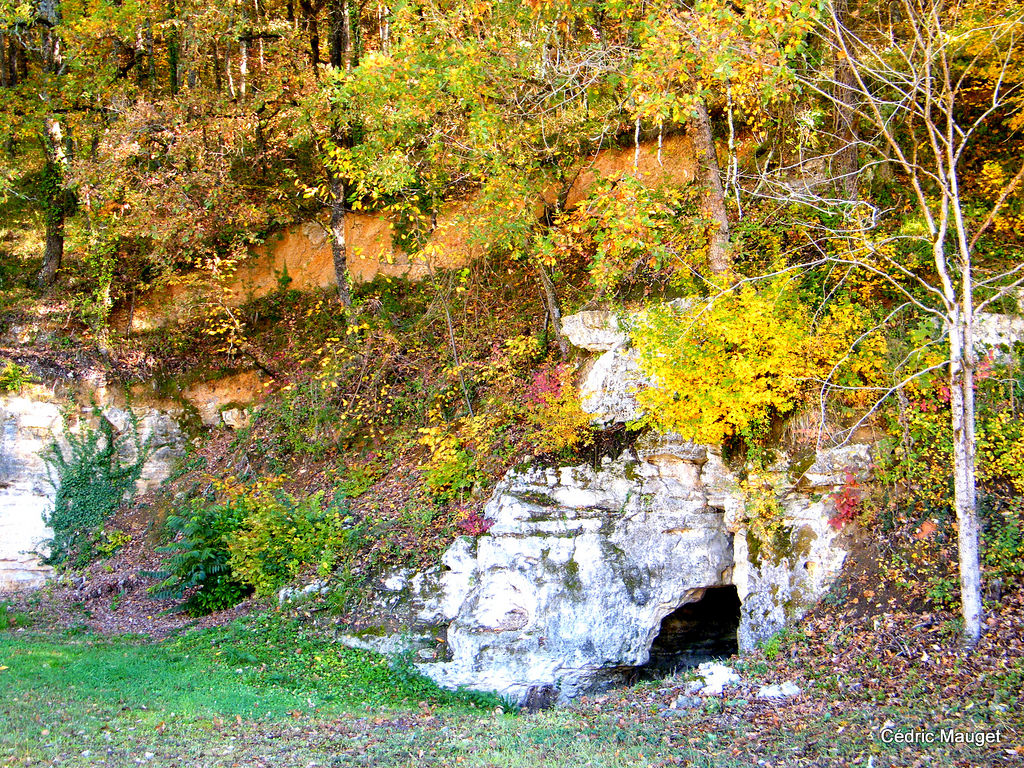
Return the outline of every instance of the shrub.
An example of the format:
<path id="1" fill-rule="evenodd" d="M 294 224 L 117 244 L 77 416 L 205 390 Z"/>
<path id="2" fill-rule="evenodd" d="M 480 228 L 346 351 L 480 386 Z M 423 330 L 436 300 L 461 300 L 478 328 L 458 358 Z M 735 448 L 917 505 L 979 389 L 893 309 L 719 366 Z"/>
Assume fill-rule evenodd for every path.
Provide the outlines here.
<path id="1" fill-rule="evenodd" d="M 342 555 L 355 549 L 359 531 L 344 526 L 354 521 L 335 506 L 324 508 L 322 491 L 301 500 L 292 495 L 257 486 L 254 492 L 247 496 L 247 515 L 229 539 L 229 564 L 235 577 L 254 588 L 257 595 L 266 596 L 272 594 L 306 570 L 315 567 L 319 576 L 327 576 Z"/>
<path id="2" fill-rule="evenodd" d="M 240 582 L 231 572 L 230 563 L 229 539 L 241 525 L 250 510 L 247 499 L 240 496 L 230 496 L 222 501 L 194 500 L 185 514 L 171 514 L 165 525 L 175 540 L 156 550 L 167 555 L 160 570 L 143 574 L 150 577 L 164 580 L 149 590 L 158 599 L 186 599 L 182 607 L 189 615 L 200 616 L 235 605 L 252 591 L 251 587 Z"/>
<path id="3" fill-rule="evenodd" d="M 879 334 L 868 334 L 849 351 L 863 321 L 861 310 L 848 304 L 837 304 L 817 323 L 790 281 L 782 280 L 759 289 L 745 285 L 707 302 L 699 302 L 681 310 L 669 305 L 649 310 L 642 324 L 642 332 L 635 335 L 642 368 L 654 385 L 637 393 L 648 414 L 647 420 L 660 429 L 679 432 L 683 437 L 702 443 L 719 444 L 728 438 L 770 433 L 763 426 L 792 411 L 830 374 L 832 382 L 844 386 L 844 399 L 855 405 L 858 384 L 871 383 L 879 371 L 886 344 Z"/>
<path id="4" fill-rule="evenodd" d="M 468 536 L 477 537 L 486 534 L 493 525 L 493 521 L 485 519 L 477 510 L 461 510 L 456 519 L 455 525 L 459 532 Z"/>
<path id="5" fill-rule="evenodd" d="M 53 511 L 46 517 L 46 522 L 54 531 L 48 561 L 53 564 L 69 562 L 82 566 L 97 556 L 97 536 L 103 524 L 125 499 L 132 497 L 147 454 L 147 448 L 140 442 L 135 418 L 129 418 L 127 430 L 115 436 L 112 424 L 101 416 L 96 429 L 86 425 L 80 432 L 67 434 L 67 451 L 54 441 L 41 455 L 48 468 L 49 480 L 56 489 Z M 124 462 L 122 456 L 134 455 L 134 461 Z"/>
<path id="6" fill-rule="evenodd" d="M 0 393 L 18 393 L 22 388 L 33 380 L 33 378 L 28 368 L 11 361 L 7 361 L 2 369 L 0 369 Z"/>
<path id="7" fill-rule="evenodd" d="M 427 427 L 418 429 L 420 436 L 418 442 L 429 447 L 430 457 L 424 464 L 424 484 L 433 499 L 440 502 L 445 502 L 457 500 L 472 490 L 473 485 L 484 478 L 474 462 L 474 455 L 466 446 L 464 440 L 457 432 L 460 426 L 464 427 L 463 432 L 474 433 L 474 419 L 467 419 L 468 424 L 454 424 L 450 431 L 437 427 Z"/>
<path id="8" fill-rule="evenodd" d="M 262 444 L 262 451 L 270 458 L 279 460 L 295 456 L 321 455 L 332 452 L 337 446 L 339 429 L 344 419 L 344 412 L 332 397 L 324 380 L 301 378 L 283 388 L 276 396 L 257 407 L 253 415 L 252 429 L 247 432 L 258 436 Z"/>
<path id="9" fill-rule="evenodd" d="M 1020 499 L 1014 499 L 1002 509 L 995 510 L 983 509 L 983 560 L 988 578 L 1002 578 L 1012 582 L 1024 576 L 1024 506 Z"/>
<path id="10" fill-rule="evenodd" d="M 833 495 L 833 501 L 836 512 L 834 516 L 829 519 L 829 524 L 837 530 L 842 529 L 847 523 L 851 522 L 859 516 L 863 499 L 861 490 L 855 474 L 849 468 L 844 471 L 844 482 L 840 490 Z"/>
<path id="11" fill-rule="evenodd" d="M 591 435 L 590 421 L 591 417 L 582 410 L 578 393 L 569 370 L 564 364 L 540 369 L 527 391 L 528 421 L 533 428 L 531 439 L 538 453 L 562 453 L 578 449 Z"/>
<path id="12" fill-rule="evenodd" d="M 240 485 L 231 480 L 216 483 L 217 499 L 195 499 L 186 514 L 169 516 L 167 526 L 175 541 L 157 550 L 168 554 L 161 570 L 146 575 L 164 580 L 150 590 L 159 599 L 186 599 L 182 608 L 191 615 L 201 615 L 230 607 L 254 591 L 261 596 L 271 595 L 305 571 L 315 569 L 320 576 L 327 576 L 341 560 L 351 565 L 362 537 L 362 529 L 337 506 L 324 507 L 322 491 L 302 500 L 280 490 L 279 481 L 271 479 L 248 486 Z"/>

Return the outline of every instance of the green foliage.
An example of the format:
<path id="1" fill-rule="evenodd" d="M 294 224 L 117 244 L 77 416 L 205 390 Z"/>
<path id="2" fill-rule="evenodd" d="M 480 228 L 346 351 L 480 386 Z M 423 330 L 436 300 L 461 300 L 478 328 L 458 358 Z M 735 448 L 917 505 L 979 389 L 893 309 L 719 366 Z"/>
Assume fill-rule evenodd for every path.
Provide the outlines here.
<path id="1" fill-rule="evenodd" d="M 1008 583 L 1013 583 L 1024 577 L 1024 505 L 1018 497 L 1002 505 L 1003 509 L 987 509 L 988 505 L 983 506 L 982 520 L 984 528 L 982 535 L 983 546 L 982 551 L 984 566 L 989 579 L 1002 579 Z"/>
<path id="2" fill-rule="evenodd" d="M 952 610 L 958 605 L 960 598 L 960 588 L 959 579 L 955 576 L 934 576 L 928 580 L 928 587 L 926 593 L 927 598 L 937 607 L 944 610 Z"/>
<path id="3" fill-rule="evenodd" d="M 345 498 L 357 498 L 371 488 L 380 477 L 381 470 L 379 465 L 370 462 L 362 464 L 354 464 L 346 466 L 343 471 L 342 477 L 335 486 L 337 494 Z"/>
<path id="4" fill-rule="evenodd" d="M 445 502 L 457 500 L 465 496 L 481 478 L 475 465 L 473 455 L 467 450 L 456 449 L 449 451 L 442 450 L 435 453 L 424 474 L 424 484 L 435 500 Z"/>
<path id="5" fill-rule="evenodd" d="M 110 557 L 120 549 L 132 541 L 132 536 L 126 532 L 118 530 L 108 530 L 105 528 L 99 532 L 96 545 L 96 551 L 100 557 L 105 558 Z"/>
<path id="6" fill-rule="evenodd" d="M 246 495 L 247 513 L 229 540 L 229 565 L 235 578 L 253 587 L 258 596 L 271 595 L 305 571 L 315 567 L 317 574 L 322 577 L 329 576 L 337 562 L 345 555 L 351 556 L 357 551 L 360 540 L 359 530 L 352 525 L 356 520 L 334 505 L 324 508 L 322 490 L 303 499 L 266 487 L 258 488 Z"/>
<path id="7" fill-rule="evenodd" d="M 84 245 L 84 254 L 77 264 L 79 280 L 85 285 L 75 298 L 75 302 L 79 316 L 94 331 L 104 330 L 113 305 L 111 292 L 117 263 L 116 244 L 109 239 L 90 233 L 88 240 Z"/>
<path id="8" fill-rule="evenodd" d="M 56 441 L 43 451 L 42 457 L 48 467 L 49 479 L 55 489 L 54 508 L 45 521 L 54 531 L 48 562 L 58 564 L 84 565 L 97 555 L 98 536 L 103 524 L 122 503 L 133 495 L 149 448 L 140 441 L 134 416 L 129 416 L 126 430 L 115 435 L 114 427 L 98 410 L 93 410 L 99 421 L 96 429 L 85 423 L 78 432 L 67 432 L 65 449 Z"/>
<path id="9" fill-rule="evenodd" d="M 905 401 L 889 413 L 888 438 L 881 453 L 880 470 L 882 479 L 897 489 L 912 490 L 912 497 L 905 499 L 917 513 L 949 515 L 953 503 L 952 484 L 949 469 L 953 462 L 953 441 L 950 420 L 950 391 L 945 372 L 923 377 L 907 388 Z M 977 482 L 982 490 L 990 496 L 990 504 L 1000 506 L 1024 490 L 1024 438 L 1018 389 L 1020 363 L 1013 355 L 997 361 L 990 354 L 979 363 L 976 379 Z M 918 361 L 919 365 L 931 364 L 945 353 L 941 345 L 934 345 Z"/>
<path id="10" fill-rule="evenodd" d="M 17 393 L 28 384 L 32 382 L 33 378 L 28 368 L 11 361 L 6 361 L 5 365 L 0 371 L 0 393 Z"/>
<path id="11" fill-rule="evenodd" d="M 182 609 L 195 617 L 233 606 L 251 592 L 251 587 L 243 584 L 234 577 L 230 569 L 229 540 L 251 510 L 243 497 L 229 497 L 222 501 L 210 502 L 204 499 L 195 499 L 184 513 L 169 515 L 165 526 L 174 539 L 170 544 L 156 549 L 166 555 L 161 570 L 144 575 L 164 580 L 150 589 L 158 599 L 185 599 Z"/>
<path id="12" fill-rule="evenodd" d="M 337 447 L 338 429 L 342 413 L 322 379 L 310 378 L 287 385 L 274 399 L 259 406 L 253 414 L 253 431 L 265 437 L 267 441 L 262 448 L 266 454 L 278 460 L 293 457 L 328 454 Z"/>
<path id="13" fill-rule="evenodd" d="M 631 176 L 623 176 L 597 182 L 583 203 L 559 216 L 550 233 L 537 239 L 536 246 L 539 258 L 550 267 L 581 257 L 587 262 L 592 282 L 597 289 L 613 292 L 622 285 L 639 282 L 649 284 L 660 278 L 674 285 L 692 288 L 693 271 L 702 265 L 707 244 L 706 223 L 697 211 L 699 190 L 696 186 L 676 187 L 669 185 L 650 186 Z"/>
<path id="14" fill-rule="evenodd" d="M 202 615 L 233 606 L 251 592 L 267 597 L 307 571 L 328 578 L 337 567 L 343 580 L 355 567 L 364 532 L 356 520 L 337 505 L 324 505 L 322 491 L 301 499 L 280 490 L 280 480 L 269 479 L 246 486 L 230 480 L 216 483 L 217 499 L 194 499 L 185 513 L 169 515 L 166 526 L 174 541 L 157 550 L 166 554 L 161 570 L 147 575 L 164 580 L 150 589 L 160 599 L 185 599 L 183 609 L 191 615 Z"/>
<path id="15" fill-rule="evenodd" d="M 778 633 L 760 642 L 758 646 L 767 659 L 775 659 L 782 648 L 784 638 L 782 633 Z"/>

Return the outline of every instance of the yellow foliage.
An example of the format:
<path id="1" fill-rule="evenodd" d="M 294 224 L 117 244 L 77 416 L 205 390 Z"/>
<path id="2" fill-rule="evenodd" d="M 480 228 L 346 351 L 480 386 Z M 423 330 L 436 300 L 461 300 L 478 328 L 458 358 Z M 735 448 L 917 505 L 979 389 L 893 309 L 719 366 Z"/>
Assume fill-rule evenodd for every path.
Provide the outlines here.
<path id="1" fill-rule="evenodd" d="M 538 453 L 553 453 L 577 449 L 590 435 L 590 416 L 582 410 L 579 395 L 569 370 L 562 365 L 548 372 L 541 372 L 535 385 L 535 402 L 528 415 L 528 420 L 533 430 L 530 437 Z M 546 382 L 537 387 L 546 378 Z"/>
<path id="2" fill-rule="evenodd" d="M 816 327 L 811 315 L 784 280 L 757 290 L 748 284 L 708 302 L 693 303 L 688 309 L 659 308 L 648 312 L 636 337 L 643 369 L 655 384 L 637 395 L 656 426 L 675 431 L 697 442 L 717 444 L 730 437 L 755 432 L 774 416 L 787 414 L 826 383 L 855 387 L 879 376 L 886 342 L 879 332 L 867 335 L 851 350 L 863 321 L 858 309 L 846 303 L 835 306 Z M 854 405 L 859 393 L 854 390 L 847 402 Z"/>

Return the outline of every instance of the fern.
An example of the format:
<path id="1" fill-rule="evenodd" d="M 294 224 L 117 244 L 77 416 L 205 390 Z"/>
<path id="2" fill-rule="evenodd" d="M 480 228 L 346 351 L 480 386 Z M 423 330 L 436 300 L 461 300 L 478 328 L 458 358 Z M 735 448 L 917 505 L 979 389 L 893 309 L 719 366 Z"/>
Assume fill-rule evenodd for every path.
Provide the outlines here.
<path id="1" fill-rule="evenodd" d="M 220 503 L 210 503 L 203 499 L 195 500 L 186 514 L 169 516 L 166 525 L 175 540 L 156 550 L 167 555 L 160 570 L 142 573 L 147 577 L 161 579 L 160 583 L 150 588 L 151 595 L 162 600 L 177 600 L 187 598 L 180 608 L 190 615 L 199 616 L 234 606 L 252 592 L 251 588 L 234 578 L 229 563 L 229 539 L 242 524 L 250 510 L 244 500 L 239 498 Z"/>

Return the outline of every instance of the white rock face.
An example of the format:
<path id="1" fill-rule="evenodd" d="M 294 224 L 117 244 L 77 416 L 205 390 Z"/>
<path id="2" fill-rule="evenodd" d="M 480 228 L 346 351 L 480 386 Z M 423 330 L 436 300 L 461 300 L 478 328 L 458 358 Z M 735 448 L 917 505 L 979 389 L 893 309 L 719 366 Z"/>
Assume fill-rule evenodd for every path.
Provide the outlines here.
<path id="1" fill-rule="evenodd" d="M 486 536 L 459 539 L 444 556 L 444 571 L 412 576 L 386 578 L 380 601 L 411 632 L 409 648 L 430 635 L 428 628 L 446 629 L 447 658 L 419 665 L 422 671 L 444 686 L 496 691 L 528 704 L 539 696 L 562 700 L 618 680 L 624 671 L 646 663 L 663 618 L 683 605 L 700 600 L 708 587 L 735 585 L 742 602 L 737 642 L 746 650 L 801 616 L 831 585 L 847 555 L 828 520 L 834 511 L 827 500 L 813 500 L 833 488 L 819 486 L 786 494 L 784 523 L 785 553 L 750 552 L 738 482 L 713 449 L 668 436 L 647 437 L 617 459 L 594 467 L 530 468 L 512 472 L 498 485 L 484 513 L 493 524 Z M 394 634 L 384 632 L 358 641 L 380 649 L 392 649 Z M 840 461 L 823 455 L 820 461 Z"/>
<path id="2" fill-rule="evenodd" d="M 41 586 L 52 573 L 52 569 L 42 564 L 35 552 L 40 551 L 53 533 L 43 524 L 43 515 L 52 508 L 54 488 L 47 480 L 46 467 L 40 455 L 43 449 L 63 431 L 63 422 L 58 406 L 51 402 L 41 402 L 28 397 L 10 396 L 0 398 L 0 592 L 32 589 Z"/>
<path id="3" fill-rule="evenodd" d="M 596 426 L 629 422 L 644 415 L 636 399 L 636 392 L 650 384 L 640 370 L 637 354 L 629 348 L 629 336 L 613 312 L 603 310 L 579 312 L 562 318 L 562 331 L 573 345 L 584 350 L 603 353 L 587 364 L 580 382 L 579 391 L 582 410 L 592 416 Z"/>
<path id="4" fill-rule="evenodd" d="M 639 358 L 636 352 L 630 349 L 616 348 L 603 353 L 595 360 L 588 364 L 579 387 L 580 400 L 583 411 L 593 416 L 593 422 L 598 425 L 629 422 L 639 418 L 644 414 L 636 398 L 636 393 L 650 384 L 639 367 Z"/>
<path id="5" fill-rule="evenodd" d="M 731 538 L 723 528 L 721 513 L 706 507 L 701 496 L 682 486 L 674 487 L 653 475 L 646 482 L 634 457 L 628 455 L 597 470 L 586 466 L 549 470 L 537 469 L 511 474 L 499 486 L 485 512 L 493 524 L 488 535 L 478 538 L 472 572 L 463 565 L 457 590 L 464 599 L 446 601 L 451 621 L 447 635 L 451 661 L 423 666 L 425 672 L 443 685 L 495 690 L 524 701 L 532 689 L 555 685 L 564 699 L 616 675 L 622 668 L 644 664 L 662 618 L 681 604 L 693 600 L 704 586 L 727 584 L 732 564 Z"/>
<path id="6" fill-rule="evenodd" d="M 590 351 L 599 352 L 607 351 L 622 345 L 628 340 L 628 334 L 620 327 L 617 317 L 610 311 L 603 310 L 599 311 L 583 311 L 562 318 L 562 332 L 574 346 Z"/>
<path id="7" fill-rule="evenodd" d="M 248 426 L 250 422 L 249 412 L 245 409 L 239 408 L 230 408 L 222 411 L 220 414 L 224 424 L 230 428 L 235 430 L 242 429 Z"/>
<path id="8" fill-rule="evenodd" d="M 186 437 L 178 421 L 181 413 L 170 413 L 150 406 L 118 407 L 112 405 L 102 409 L 102 417 L 112 424 L 116 435 L 124 434 L 131 435 L 133 417 L 137 431 L 138 443 L 129 438 L 123 442 L 120 457 L 122 461 L 129 464 L 137 461 L 139 448 L 148 452 L 140 476 L 136 483 L 136 492 L 145 493 L 154 489 L 170 476 L 176 461 L 185 454 Z M 88 422 L 95 422 L 96 418 L 89 408 L 82 408 L 81 417 Z"/>

